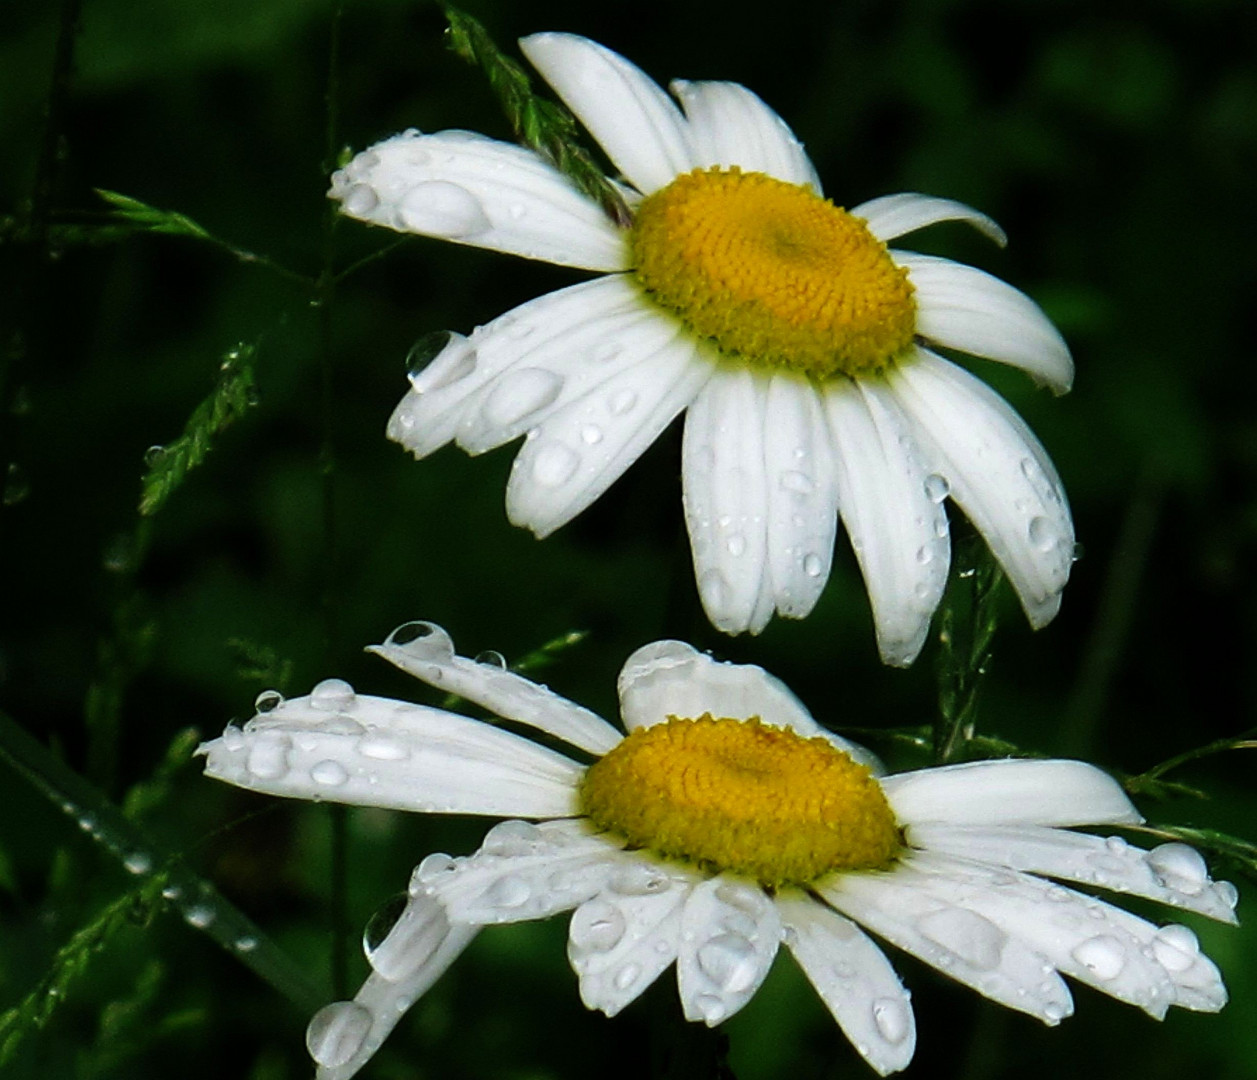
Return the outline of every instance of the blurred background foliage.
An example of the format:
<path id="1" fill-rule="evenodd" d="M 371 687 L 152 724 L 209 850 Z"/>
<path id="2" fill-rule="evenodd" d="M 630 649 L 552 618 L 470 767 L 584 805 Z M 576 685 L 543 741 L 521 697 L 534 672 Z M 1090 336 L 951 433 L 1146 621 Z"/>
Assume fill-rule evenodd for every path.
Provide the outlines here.
<path id="1" fill-rule="evenodd" d="M 360 652 L 408 618 L 440 621 L 467 655 L 494 648 L 514 660 L 571 629 L 590 631 L 544 674 L 557 689 L 611 716 L 617 667 L 638 644 L 671 634 L 782 675 L 826 724 L 876 728 L 927 723 L 935 713 L 934 645 L 907 674 L 878 665 L 867 604 L 844 536 L 821 606 L 805 623 L 775 621 L 759 639 L 724 639 L 704 624 L 696 604 L 680 512 L 676 430 L 645 455 L 608 497 L 543 544 L 507 524 L 501 505 L 510 447 L 473 460 L 450 448 L 418 465 L 382 437 L 414 343 L 435 330 L 469 328 L 580 274 L 415 238 L 332 285 L 329 277 L 396 239 L 348 221 L 328 229 L 329 159 L 410 126 L 509 133 L 483 78 L 444 48 L 439 10 L 417 0 L 353 0 L 342 11 L 310 0 L 82 0 L 72 58 L 46 112 L 63 18 L 57 4 L 11 3 L 0 9 L 0 235 L 4 413 L 0 417 L 0 707 L 92 786 L 82 800 L 55 800 L 0 762 L 0 1006 L 27 1009 L 0 1032 L 10 1076 L 305 1076 L 304 1009 L 254 973 L 210 938 L 202 911 L 165 878 L 125 862 L 127 837 L 82 812 L 92 798 L 122 802 L 175 872 L 208 878 L 302 970 L 318 1000 L 364 973 L 360 956 L 336 961 L 332 923 L 360 927 L 428 850 L 470 851 L 483 824 L 269 801 L 205 782 L 187 759 L 188 726 L 214 736 L 267 686 L 295 693 L 334 673 L 371 692 L 417 697 L 422 690 Z M 1257 22 L 1250 0 L 1148 0 L 1097 5 L 1076 0 L 777 0 L 773 5 L 467 0 L 501 45 L 535 29 L 575 30 L 621 50 L 657 78 L 726 78 L 749 84 L 794 125 L 837 204 L 912 189 L 969 201 L 1002 221 L 1013 241 L 1002 253 L 955 225 L 928 230 L 911 246 L 975 262 L 1036 296 L 1072 342 L 1078 387 L 1057 401 L 1016 373 L 973 362 L 1024 414 L 1051 451 L 1071 493 L 1083 549 L 1059 619 L 1033 636 L 1006 596 L 980 726 L 1027 749 L 1080 755 L 1126 774 L 1253 725 L 1257 634 L 1257 422 L 1250 303 L 1257 290 L 1252 179 L 1257 162 Z M 374 1077 L 539 1079 L 641 1072 L 669 1055 L 666 984 L 613 1023 L 582 1010 L 562 951 L 566 920 L 488 931 L 408 1018 L 368 1071 Z M 1081 988 L 1078 1015 L 1056 1032 L 987 1004 L 901 956 L 895 962 L 915 993 L 921 1036 L 913 1073 L 941 1077 L 1257 1075 L 1257 941 L 1250 932 L 1197 927 L 1227 977 L 1234 1002 L 1217 1018 L 1175 1013 L 1162 1025 Z M 796 969 L 783 957 L 765 990 L 727 1028 L 740 1078 L 868 1076 Z M 1251 759 L 1239 750 L 1174 773 L 1210 796 L 1141 802 L 1148 818 L 1257 834 Z M 96 188 L 185 215 L 222 243 L 125 227 Z M 201 403 L 219 406 L 209 452 L 178 439 Z M 332 26 L 340 25 L 335 133 L 329 148 L 326 99 Z M 175 468 L 163 502 L 139 517 L 140 480 Z M 876 741 L 894 766 L 920 761 Z"/>

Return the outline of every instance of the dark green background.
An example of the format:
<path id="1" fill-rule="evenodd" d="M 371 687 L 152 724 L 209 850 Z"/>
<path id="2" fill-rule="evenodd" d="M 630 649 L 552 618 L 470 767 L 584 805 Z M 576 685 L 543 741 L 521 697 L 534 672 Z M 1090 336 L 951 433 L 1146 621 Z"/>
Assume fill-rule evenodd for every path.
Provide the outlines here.
<path id="1" fill-rule="evenodd" d="M 568 629 L 592 633 L 544 676 L 559 690 L 614 716 L 614 673 L 632 648 L 667 633 L 781 674 L 827 724 L 881 727 L 929 722 L 935 710 L 934 645 L 907 674 L 878 665 L 867 604 L 844 536 L 822 604 L 806 622 L 775 621 L 759 639 L 722 639 L 698 614 L 682 533 L 675 429 L 590 511 L 543 544 L 507 524 L 501 505 L 511 448 L 472 459 L 450 448 L 419 464 L 382 437 L 412 343 L 433 330 L 469 328 L 581 274 L 417 239 L 344 281 L 323 318 L 308 289 L 193 239 L 147 235 L 88 245 L 57 242 L 50 261 L 18 242 L 35 178 L 58 19 L 54 6 L 25 2 L 0 8 L 0 203 L 7 274 L 0 306 L 12 375 L 0 428 L 10 483 L 0 517 L 0 706 L 115 798 L 152 770 L 176 731 L 193 724 L 211 736 L 277 679 L 292 694 L 333 673 L 370 692 L 417 696 L 422 691 L 359 650 L 411 617 L 440 621 L 467 655 L 493 647 L 513 660 Z M 972 261 L 1033 294 L 1067 334 L 1078 364 L 1076 390 L 1056 400 L 1016 373 L 973 362 L 1031 421 L 1064 475 L 1084 550 L 1056 622 L 1034 635 L 1008 600 L 982 713 L 985 731 L 1129 772 L 1253 724 L 1257 526 L 1252 300 L 1257 291 L 1252 181 L 1257 160 L 1257 20 L 1249 0 L 814 2 L 778 0 L 770 5 L 468 2 L 501 44 L 540 28 L 582 32 L 626 54 L 657 78 L 727 78 L 750 85 L 794 126 L 838 205 L 909 189 L 965 200 L 996 217 L 1012 237 L 1004 253 L 954 225 L 913 236 L 911 246 Z M 217 236 L 311 276 L 323 265 L 329 6 L 300 0 L 85 0 L 57 153 L 53 225 L 103 223 L 99 187 L 189 215 Z M 44 1032 L 29 1036 L 10 1068 L 14 1076 L 306 1076 L 302 1014 L 171 914 L 112 938 Z M 643 1073 L 659 1049 L 669 989 L 612 1023 L 579 1007 L 558 921 L 486 932 L 370 1065 L 369 1076 L 539 1078 Z M 1218 1018 L 1175 1013 L 1162 1025 L 1082 988 L 1076 1017 L 1055 1032 L 986 1004 L 902 956 L 895 962 L 913 989 L 921 1038 L 911 1076 L 1257 1076 L 1257 945 L 1250 931 L 1198 927 L 1234 995 Z M 329 979 L 329 812 L 219 788 L 187 767 L 151 828 L 274 934 L 317 980 Z M 365 0 L 346 5 L 341 28 L 338 143 L 357 149 L 407 126 L 509 132 L 482 77 L 446 51 L 433 5 Z M 72 931 L 131 883 L 111 858 L 0 763 L 0 1010 L 25 995 Z M 870 1076 L 786 958 L 729 1030 L 740 1078 Z M 212 386 L 225 349 L 255 343 L 258 400 L 154 518 L 144 558 L 128 558 L 146 447 L 171 441 Z M 349 815 L 349 922 L 358 927 L 428 850 L 470 851 L 483 824 L 360 811 Z M 1257 837 L 1251 761 L 1240 752 L 1183 771 L 1215 797 L 1142 804 L 1153 821 L 1206 823 Z M 393 239 L 346 220 L 333 237 L 338 268 Z M 83 705 L 92 685 L 118 691 L 118 735 L 87 729 Z M 276 661 L 267 684 L 242 659 L 268 649 Z M 324 409 L 322 355 L 331 356 L 332 409 Z M 320 446 L 334 449 L 326 489 Z"/>

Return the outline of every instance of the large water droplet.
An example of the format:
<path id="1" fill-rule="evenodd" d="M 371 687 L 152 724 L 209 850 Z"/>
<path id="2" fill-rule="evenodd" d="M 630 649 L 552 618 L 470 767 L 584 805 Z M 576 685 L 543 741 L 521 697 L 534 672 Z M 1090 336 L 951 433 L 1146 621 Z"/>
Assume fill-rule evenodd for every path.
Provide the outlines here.
<path id="1" fill-rule="evenodd" d="M 362 218 L 371 213 L 379 205 L 379 199 L 377 193 L 368 183 L 357 183 L 350 186 L 341 197 L 342 209 L 349 216 Z"/>
<path id="2" fill-rule="evenodd" d="M 1059 538 L 1057 532 L 1047 518 L 1040 516 L 1035 516 L 1030 520 L 1027 530 L 1028 539 L 1033 547 L 1042 552 L 1049 552 L 1057 543 Z"/>
<path id="3" fill-rule="evenodd" d="M 454 239 L 470 237 L 491 229 L 491 223 L 478 199 L 464 187 L 447 181 L 425 181 L 415 185 L 403 197 L 398 208 L 398 217 L 401 225 L 410 230 L 420 233 Z"/>
<path id="4" fill-rule="evenodd" d="M 1043 1015 L 1049 1023 L 1055 1024 L 1062 1020 L 1067 1014 L 1065 1007 L 1060 1003 L 1053 1001 L 1049 1001 L 1043 1005 Z"/>
<path id="5" fill-rule="evenodd" d="M 1215 893 L 1222 902 L 1229 908 L 1233 910 L 1237 906 L 1239 897 L 1238 889 L 1232 882 L 1224 880 L 1216 882 L 1214 886 Z"/>
<path id="6" fill-rule="evenodd" d="M 899 1044 L 906 1038 L 910 1029 L 911 1014 L 907 1005 L 902 1000 L 893 998 L 877 998 L 872 1005 L 873 1020 L 876 1028 L 886 1042 L 893 1044 Z"/>
<path id="7" fill-rule="evenodd" d="M 727 577 L 718 569 L 709 569 L 702 574 L 697 582 L 704 606 L 709 612 L 715 612 L 722 615 L 727 611 L 730 601 L 731 589 Z"/>
<path id="8" fill-rule="evenodd" d="M 1199 942 L 1193 931 L 1184 925 L 1172 924 L 1159 929 L 1153 939 L 1152 944 L 1155 959 L 1171 974 L 1182 972 L 1191 967 L 1197 960 L 1200 950 Z"/>
<path id="9" fill-rule="evenodd" d="M 921 934 L 978 970 L 992 970 L 998 967 L 1007 936 L 998 926 L 974 912 L 959 908 L 948 908 L 924 915 L 918 922 L 918 929 Z"/>
<path id="10" fill-rule="evenodd" d="M 544 835 L 538 827 L 528 822 L 517 820 L 508 820 L 497 824 L 491 828 L 484 838 L 481 848 L 482 853 L 499 856 L 514 857 L 535 853 L 544 843 Z"/>
<path id="11" fill-rule="evenodd" d="M 591 446 L 596 445 L 602 441 L 604 436 L 601 428 L 593 424 L 587 424 L 581 428 L 580 437 L 585 444 Z"/>
<path id="12" fill-rule="evenodd" d="M 741 993 L 753 984 L 757 971 L 754 946 L 748 938 L 740 934 L 724 933 L 707 940 L 698 950 L 697 959 L 698 967 L 714 984 L 726 993 Z"/>
<path id="13" fill-rule="evenodd" d="M 447 878 L 457 870 L 458 861 L 446 853 L 431 853 L 416 866 L 412 874 L 408 889 L 410 895 L 415 896 L 424 892 L 437 881 Z"/>
<path id="14" fill-rule="evenodd" d="M 528 901 L 532 894 L 532 887 L 521 875 L 509 874 L 492 882 L 485 892 L 486 900 L 494 907 L 509 909 L 519 907 Z"/>
<path id="15" fill-rule="evenodd" d="M 343 785 L 349 780 L 349 774 L 345 767 L 335 760 L 328 759 L 317 762 L 311 769 L 310 774 L 313 781 L 317 784 L 328 787 L 338 787 Z"/>
<path id="16" fill-rule="evenodd" d="M 360 1051 L 372 1027 L 372 1015 L 365 1007 L 355 1002 L 343 1001 L 329 1004 L 315 1014 L 308 1026 L 306 1036 L 307 1049 L 311 1057 L 317 1064 L 326 1068 L 336 1068 L 345 1064 Z"/>
<path id="17" fill-rule="evenodd" d="M 284 733 L 269 731 L 256 734 L 247 758 L 246 768 L 255 777 L 264 781 L 277 779 L 285 775 L 289 770 L 289 760 L 288 755 L 291 748 L 291 739 Z"/>
<path id="18" fill-rule="evenodd" d="M 475 656 L 474 661 L 479 664 L 500 670 L 507 670 L 508 664 L 502 653 L 495 650 L 484 650 Z"/>
<path id="19" fill-rule="evenodd" d="M 1126 964 L 1126 949 L 1120 940 L 1110 935 L 1099 935 L 1083 942 L 1072 950 L 1072 956 L 1098 980 L 1107 981 L 1117 978 Z"/>
<path id="20" fill-rule="evenodd" d="M 372 731 L 363 736 L 356 744 L 356 750 L 365 757 L 376 760 L 389 761 L 403 760 L 409 756 L 409 748 L 402 740 L 392 735 L 377 731 Z"/>
<path id="21" fill-rule="evenodd" d="M 815 578 L 821 576 L 824 571 L 824 562 L 821 556 L 816 553 L 810 553 L 803 559 L 803 568 L 806 575 Z"/>
<path id="22" fill-rule="evenodd" d="M 539 368 L 525 368 L 505 374 L 497 381 L 482 407 L 482 414 L 486 422 L 493 427 L 508 427 L 516 424 L 553 403 L 561 392 L 564 380 L 559 374 Z"/>
<path id="23" fill-rule="evenodd" d="M 600 900 L 591 900 L 578 907 L 571 920 L 569 931 L 570 946 L 578 954 L 589 952 L 606 952 L 614 948 L 623 938 L 627 928 L 624 917 L 616 905 Z"/>
<path id="24" fill-rule="evenodd" d="M 950 484 L 944 476 L 936 473 L 931 473 L 924 478 L 924 491 L 928 499 L 934 503 L 941 503 L 950 493 Z"/>
<path id="25" fill-rule="evenodd" d="M 624 866 L 615 871 L 610 880 L 608 886 L 611 890 L 625 896 L 635 896 L 659 894 L 667 891 L 671 884 L 670 877 L 665 871 L 646 862 L 635 862 Z"/>
<path id="26" fill-rule="evenodd" d="M 384 644 L 390 646 L 402 647 L 410 656 L 441 662 L 452 660 L 455 654 L 453 643 L 446 631 L 435 623 L 417 620 L 403 624 L 392 631 L 388 636 Z"/>
<path id="27" fill-rule="evenodd" d="M 616 391 L 609 399 L 607 407 L 612 415 L 619 416 L 625 415 L 634 408 L 638 400 L 638 395 L 636 391 L 627 388 Z"/>
<path id="28" fill-rule="evenodd" d="M 386 900 L 370 917 L 363 931 L 362 946 L 366 959 L 371 962 L 376 952 L 403 914 L 409 902 L 408 893 L 398 893 Z"/>
<path id="29" fill-rule="evenodd" d="M 614 976 L 613 983 L 617 990 L 626 991 L 637 981 L 641 974 L 641 966 L 635 963 L 626 963 Z"/>
<path id="30" fill-rule="evenodd" d="M 256 712 L 260 714 L 272 712 L 284 703 L 284 696 L 275 690 L 264 690 L 255 698 L 254 707 Z"/>
<path id="31" fill-rule="evenodd" d="M 157 467 L 164 459 L 167 453 L 166 446 L 159 444 L 155 444 L 148 447 L 144 452 L 143 459 L 145 466 L 150 469 Z"/>
<path id="32" fill-rule="evenodd" d="M 1208 881 L 1207 867 L 1201 855 L 1194 848 L 1182 843 L 1173 842 L 1160 845 L 1148 853 L 1147 862 L 1165 887 L 1189 896 L 1201 895 Z"/>
<path id="33" fill-rule="evenodd" d="M 575 475 L 580 463 L 580 459 L 577 453 L 562 443 L 552 441 L 545 444 L 537 450 L 532 463 L 532 475 L 536 482 L 547 487 L 557 487 L 565 483 Z"/>
<path id="34" fill-rule="evenodd" d="M 353 687 L 344 680 L 335 678 L 321 680 L 310 692 L 309 701 L 312 708 L 332 712 L 339 712 L 352 708 L 355 703 L 356 697 Z"/>

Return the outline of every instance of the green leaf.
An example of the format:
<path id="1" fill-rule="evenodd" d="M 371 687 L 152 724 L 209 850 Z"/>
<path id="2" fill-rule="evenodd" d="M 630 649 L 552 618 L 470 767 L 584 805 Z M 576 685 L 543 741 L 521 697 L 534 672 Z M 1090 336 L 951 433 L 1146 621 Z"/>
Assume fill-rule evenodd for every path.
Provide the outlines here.
<path id="1" fill-rule="evenodd" d="M 146 457 L 147 470 L 143 478 L 139 512 L 144 517 L 157 513 L 190 472 L 204 461 L 218 435 L 257 403 L 257 396 L 252 363 L 256 347 L 240 345 L 224 354 L 216 386 L 209 396 L 193 411 L 181 436 L 169 444 L 151 448 Z"/>
<path id="2" fill-rule="evenodd" d="M 132 197 L 104 189 L 95 189 L 98 195 L 111 206 L 114 220 L 124 222 L 139 231 L 148 231 L 213 241 L 214 237 L 204 228 L 186 215 L 177 212 L 158 209 Z"/>

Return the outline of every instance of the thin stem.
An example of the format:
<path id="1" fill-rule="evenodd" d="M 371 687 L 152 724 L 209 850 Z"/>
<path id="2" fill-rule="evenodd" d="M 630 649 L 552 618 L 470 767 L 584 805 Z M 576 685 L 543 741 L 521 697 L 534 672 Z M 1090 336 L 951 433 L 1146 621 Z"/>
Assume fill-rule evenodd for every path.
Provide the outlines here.
<path id="1" fill-rule="evenodd" d="M 1125 786 L 1129 792 L 1138 793 L 1157 786 L 1161 778 L 1170 772 L 1186 764 L 1213 755 L 1239 749 L 1257 749 L 1257 738 L 1247 737 L 1257 732 L 1257 728 L 1243 736 L 1220 739 L 1169 758 L 1150 769 L 1127 780 Z"/>

